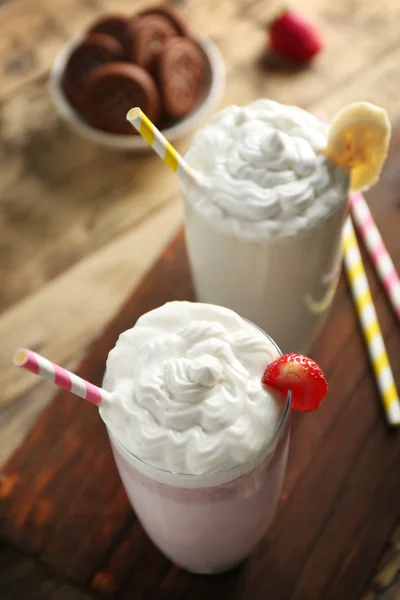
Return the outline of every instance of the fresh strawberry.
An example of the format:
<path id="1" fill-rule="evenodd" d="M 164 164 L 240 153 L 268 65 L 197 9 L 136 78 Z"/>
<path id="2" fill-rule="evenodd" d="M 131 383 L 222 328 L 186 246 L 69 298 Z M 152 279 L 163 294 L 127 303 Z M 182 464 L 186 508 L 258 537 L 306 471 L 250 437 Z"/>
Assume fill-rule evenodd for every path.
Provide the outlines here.
<path id="1" fill-rule="evenodd" d="M 264 373 L 262 380 L 263 384 L 270 386 L 286 394 L 290 389 L 292 393 L 292 405 L 293 410 L 303 412 L 315 410 L 319 405 L 325 396 L 328 390 L 327 382 L 322 371 L 314 361 L 309 358 L 299 354 L 285 354 L 269 364 Z"/>
<path id="2" fill-rule="evenodd" d="M 282 57 L 292 60 L 302 62 L 307 62 L 322 50 L 323 46 L 322 38 L 315 26 L 298 13 L 290 9 L 286 9 L 276 18 L 269 24 L 269 36 L 271 46 L 276 53 Z"/>

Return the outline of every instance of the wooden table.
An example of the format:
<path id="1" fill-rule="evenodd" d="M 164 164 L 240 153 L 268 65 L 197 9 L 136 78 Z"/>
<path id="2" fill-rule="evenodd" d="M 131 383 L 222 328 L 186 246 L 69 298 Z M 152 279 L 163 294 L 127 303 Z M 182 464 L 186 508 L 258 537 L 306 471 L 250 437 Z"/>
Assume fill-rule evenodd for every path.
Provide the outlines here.
<path id="1" fill-rule="evenodd" d="M 70 37 L 107 9 L 129 13 L 149 2 L 120 0 L 9 0 L 0 5 L 0 44 L 3 67 L 0 73 L 0 273 L 3 283 L 0 293 L 0 385 L 0 464 L 5 464 L 1 490 L 4 499 L 12 496 L 9 473 L 24 473 L 27 448 L 34 456 L 43 428 L 42 420 L 22 447 L 21 442 L 39 414 L 54 397 L 54 388 L 12 368 L 9 357 L 18 345 L 27 345 L 73 369 L 90 350 L 84 365 L 91 365 L 89 374 L 98 378 L 106 351 L 117 331 L 157 300 L 153 284 L 146 283 L 102 339 L 102 329 L 139 282 L 178 227 L 183 216 L 177 180 L 154 155 L 135 156 L 108 152 L 80 139 L 60 121 L 50 103 L 46 85 L 49 67 L 56 53 Z M 308 70 L 283 70 L 264 58 L 264 22 L 276 6 L 263 0 L 190 0 L 175 2 L 192 23 L 218 43 L 227 63 L 228 83 L 223 104 L 242 103 L 264 96 L 331 114 L 351 100 L 365 99 L 386 106 L 393 123 L 400 118 L 398 94 L 400 83 L 398 33 L 400 6 L 397 0 L 366 3 L 361 0 L 303 0 L 301 9 L 314 17 L 324 30 L 327 49 Z M 86 598 L 88 589 L 116 593 L 119 584 L 108 585 L 103 572 L 94 565 L 91 578 L 51 559 L 51 545 L 44 555 L 26 541 L 32 539 L 25 529 L 17 535 L 16 521 L 25 522 L 23 502 L 18 513 L 10 513 L 7 502 L 1 516 L 11 520 L 1 529 L 6 544 L 0 554 L 0 595 L 3 599 L 1 583 L 7 581 L 9 598 Z M 349 296 L 344 288 L 339 292 L 333 318 L 315 350 L 316 356 L 332 370 L 337 393 L 368 395 L 368 414 L 376 428 L 383 424 Z M 363 566 L 357 563 L 357 547 L 343 563 L 328 550 L 345 530 L 332 516 L 325 522 L 329 529 L 314 532 L 322 553 L 320 561 L 304 554 L 303 570 L 287 598 L 315 598 L 329 579 L 323 565 L 335 559 L 339 581 L 344 573 L 359 573 Z M 387 245 L 399 266 L 399 145 L 397 137 L 381 182 L 368 199 Z M 372 576 L 372 571 L 394 528 L 395 509 L 388 511 L 385 521 L 382 500 L 372 515 L 364 511 L 362 519 L 349 513 L 358 524 L 371 520 L 366 571 L 350 595 L 331 596 L 356 599 Z M 204 582 L 195 586 L 172 569 L 166 569 L 163 583 L 147 594 L 145 582 L 133 598 L 178 597 L 205 597 L 209 590 Z M 394 533 L 367 599 L 386 592 L 385 600 L 395 597 L 399 560 L 400 533 Z M 340 442 L 357 431 L 359 398 L 344 420 L 335 425 L 325 416 L 330 435 L 332 465 L 351 458 Z M 293 471 L 298 477 L 321 441 L 311 419 L 294 438 L 294 447 L 304 458 Z M 398 329 L 376 283 L 373 290 L 388 338 L 391 357 L 399 356 Z M 243 575 L 227 576 L 214 585 L 220 597 L 251 597 Z M 171 279 L 186 272 L 180 241 L 158 268 L 164 273 L 168 262 L 171 267 Z M 352 364 L 330 365 L 343 344 Z M 352 392 L 346 375 L 355 363 L 359 387 Z M 373 473 L 387 467 L 384 456 L 370 456 Z M 121 517 L 127 513 L 126 501 L 115 479 Z M 313 596 L 307 588 L 313 569 L 320 573 Z M 138 559 L 137 569 L 146 564 L 149 543 L 140 538 L 144 557 Z M 188 280 L 178 280 L 177 294 L 190 295 Z M 38 505 L 36 518 L 47 524 L 46 505 Z M 317 481 L 309 481 L 309 495 L 322 492 Z M 350 461 L 341 473 L 351 483 L 353 473 Z M 289 471 L 285 494 L 296 488 Z M 108 571 L 114 574 L 119 558 L 109 556 L 114 561 Z M 135 536 L 127 538 L 126 544 L 135 551 Z M 24 486 L 21 498 L 29 502 L 29 490 Z M 181 152 L 187 146 L 187 138 L 176 145 Z M 296 543 L 287 560 L 302 548 Z M 396 478 L 387 493 L 398 490 Z M 384 490 L 374 488 L 376 501 Z M 131 531 L 132 520 L 129 516 L 125 529 Z M 167 300 L 172 289 L 161 290 Z"/>

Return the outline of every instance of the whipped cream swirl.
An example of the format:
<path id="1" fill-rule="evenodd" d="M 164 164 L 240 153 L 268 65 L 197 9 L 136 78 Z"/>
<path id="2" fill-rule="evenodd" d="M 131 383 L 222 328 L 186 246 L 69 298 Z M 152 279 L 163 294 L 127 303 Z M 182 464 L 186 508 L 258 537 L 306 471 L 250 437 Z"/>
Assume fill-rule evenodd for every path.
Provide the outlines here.
<path id="1" fill-rule="evenodd" d="M 230 106 L 217 113 L 209 123 L 194 136 L 186 156 L 187 163 L 206 175 L 211 187 L 207 190 L 183 181 L 186 198 L 198 211 L 217 225 L 240 236 L 254 238 L 275 235 L 291 235 L 316 224 L 346 200 L 349 182 L 347 172 L 334 164 L 322 153 L 326 145 L 327 125 L 302 109 L 292 106 L 287 106 L 268 100 L 259 100 L 246 107 Z"/>
<path id="2" fill-rule="evenodd" d="M 110 431 L 127 450 L 152 465 L 172 472 L 199 475 L 214 473 L 254 459 L 268 445 L 274 434 L 282 407 L 262 384 L 262 375 L 267 365 L 278 356 L 278 350 L 262 332 L 229 309 L 200 303 L 171 302 L 141 317 L 133 328 L 123 333 L 108 358 L 106 388 L 113 392 L 113 402 L 100 407 L 100 413 Z"/>

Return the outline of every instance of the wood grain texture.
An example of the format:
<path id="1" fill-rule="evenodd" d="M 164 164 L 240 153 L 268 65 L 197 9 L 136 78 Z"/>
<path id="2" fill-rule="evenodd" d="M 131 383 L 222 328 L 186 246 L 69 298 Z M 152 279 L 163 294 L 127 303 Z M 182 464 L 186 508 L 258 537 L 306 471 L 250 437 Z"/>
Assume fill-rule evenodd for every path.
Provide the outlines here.
<path id="1" fill-rule="evenodd" d="M 378 565 L 377 571 L 370 586 L 368 591 L 365 595 L 362 600 L 399 600 L 400 594 L 400 522 L 399 522 Z"/>
<path id="2" fill-rule="evenodd" d="M 22 300 L 0 315 L 0 335 L 3 340 L 0 350 L 0 420 L 2 406 L 8 405 L 41 383 L 26 373 L 17 372 L 11 361 L 14 350 L 20 346 L 30 347 L 58 362 L 66 362 L 74 359 L 94 339 L 99 336 L 104 322 L 110 319 L 121 304 L 122 300 L 140 280 L 175 233 L 183 218 L 183 208 L 180 202 L 172 201 L 137 227 L 104 246 L 95 254 L 90 254 L 57 278 L 44 285 L 27 299 Z"/>
<path id="3" fill-rule="evenodd" d="M 34 559 L 27 556 L 17 549 L 12 547 L 0 546 L 0 596 L 2 600 L 47 600 L 88 600 L 93 599 L 93 595 L 68 582 L 65 577 L 53 571 Z"/>
<path id="4" fill-rule="evenodd" d="M 38 417 L 41 413 L 53 400 L 58 389 L 53 386 L 47 384 L 46 380 L 40 380 L 35 387 L 35 382 L 29 381 L 29 392 L 19 396 L 17 401 L 8 404 L 0 408 L 0 469 L 16 450 L 23 441 L 27 433 L 34 425 Z M 84 356 L 79 355 L 70 360 L 62 363 L 68 369 L 74 372 Z"/>
<path id="5" fill-rule="evenodd" d="M 327 375 L 331 392 L 316 414 L 295 417 L 288 469 L 277 517 L 265 538 L 246 563 L 231 573 L 210 578 L 193 576 L 172 565 L 149 541 L 129 505 L 115 469 L 104 428 L 95 408 L 63 391 L 45 412 L 24 443 L 4 468 L 0 506 L 2 537 L 93 591 L 117 598 L 209 598 L 262 600 L 267 596 L 275 600 L 356 600 L 362 596 L 391 534 L 400 517 L 400 473 L 396 466 L 400 458 L 399 434 L 387 430 L 349 291 L 342 278 L 329 319 L 312 353 Z M 99 340 L 94 343 L 79 370 L 80 375 L 100 384 L 107 354 L 121 331 L 132 325 L 142 313 L 172 299 L 193 299 L 182 232 L 169 247 Z M 380 183 L 367 197 L 396 263 L 400 264 L 400 240 L 397 234 L 400 218 L 397 206 L 397 163 L 400 152 L 400 134 L 396 131 L 386 169 Z M 366 266 L 395 376 L 400 377 L 400 342 L 396 320 L 370 267 Z"/>

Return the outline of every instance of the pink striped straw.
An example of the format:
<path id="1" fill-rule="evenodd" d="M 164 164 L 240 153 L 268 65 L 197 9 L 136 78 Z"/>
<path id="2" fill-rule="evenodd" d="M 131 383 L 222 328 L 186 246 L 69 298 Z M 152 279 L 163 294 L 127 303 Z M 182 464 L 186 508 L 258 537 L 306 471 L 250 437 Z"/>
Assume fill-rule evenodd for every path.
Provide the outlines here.
<path id="1" fill-rule="evenodd" d="M 110 401 L 112 396 L 109 392 L 90 383 L 78 376 L 29 349 L 21 348 L 16 351 L 13 361 L 16 366 L 24 368 L 37 375 L 49 381 L 54 383 L 58 386 L 79 396 L 98 406 L 105 401 Z"/>
<path id="2" fill-rule="evenodd" d="M 394 265 L 372 216 L 367 203 L 361 193 L 352 193 L 349 198 L 349 205 L 354 221 L 361 236 L 370 258 L 382 283 L 399 321 L 400 321 L 400 280 Z"/>

